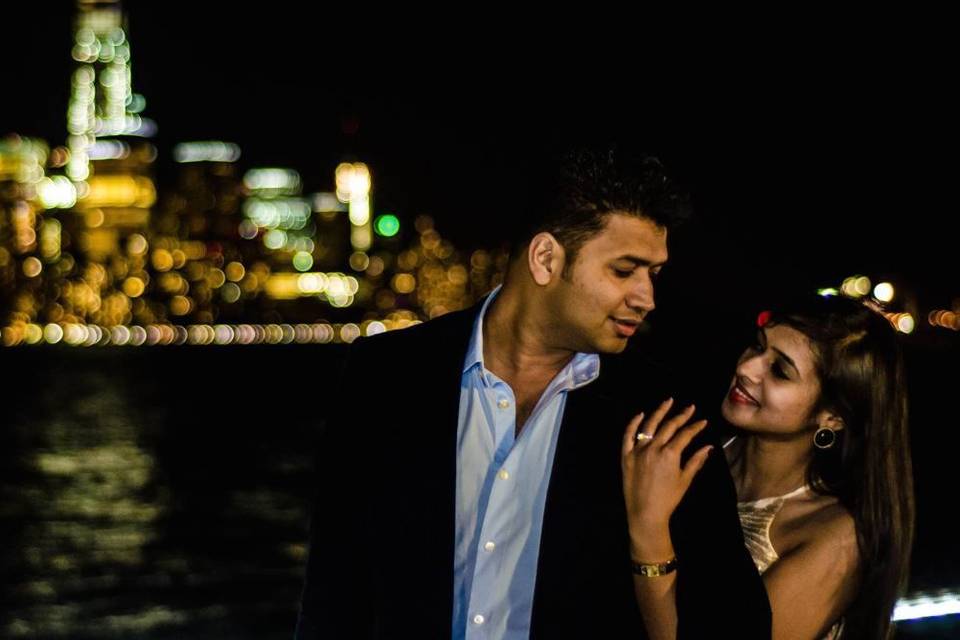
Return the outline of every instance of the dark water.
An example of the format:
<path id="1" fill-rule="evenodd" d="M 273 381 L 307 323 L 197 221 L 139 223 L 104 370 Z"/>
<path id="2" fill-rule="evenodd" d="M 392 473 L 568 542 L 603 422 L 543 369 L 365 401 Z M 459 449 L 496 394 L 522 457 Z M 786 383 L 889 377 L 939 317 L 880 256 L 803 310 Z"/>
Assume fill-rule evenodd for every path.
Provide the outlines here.
<path id="1" fill-rule="evenodd" d="M 4 541 L 2 636 L 37 638 L 280 638 L 291 637 L 305 556 L 314 436 L 325 404 L 333 400 L 324 394 L 338 361 L 336 349 L 208 349 L 194 347 L 156 350 L 121 349 L 114 351 L 71 349 L 7 350 L 2 355 L 5 381 L 2 444 L 4 484 L 0 504 Z"/>
<path id="2" fill-rule="evenodd" d="M 68 348 L 50 347 L 1 350 L 3 422 L 0 432 L 2 564 L 0 638 L 290 638 L 292 634 L 305 557 L 314 445 L 322 415 L 338 400 L 331 390 L 343 351 L 337 346 L 264 347 Z M 960 588 L 960 568 L 955 531 L 948 514 L 956 486 L 957 417 L 931 399 L 956 395 L 950 377 L 932 375 L 918 378 L 917 387 L 926 412 L 916 451 L 919 517 L 914 589 Z M 960 637 L 956 616 L 936 622 L 901 625 L 900 638 Z M 369 383 L 373 400 L 378 378 L 374 375 Z"/>

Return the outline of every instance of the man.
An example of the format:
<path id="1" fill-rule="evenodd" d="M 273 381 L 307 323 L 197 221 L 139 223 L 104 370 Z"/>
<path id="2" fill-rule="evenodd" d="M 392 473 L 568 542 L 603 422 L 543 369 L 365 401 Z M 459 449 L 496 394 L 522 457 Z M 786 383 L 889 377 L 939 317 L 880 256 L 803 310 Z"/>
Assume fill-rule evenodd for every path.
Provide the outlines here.
<path id="1" fill-rule="evenodd" d="M 654 306 L 654 281 L 666 261 L 668 231 L 685 215 L 686 206 L 653 158 L 629 159 L 611 150 L 573 153 L 543 183 L 544 199 L 530 207 L 532 222 L 512 256 L 504 284 L 479 306 L 405 330 L 354 343 L 345 369 L 344 390 L 325 434 L 298 638 L 462 638 L 647 637 L 635 602 L 619 463 L 623 429 L 634 412 L 649 408 L 670 393 L 654 366 L 637 362 L 619 373 L 616 361 L 603 356 L 620 353 Z M 677 517 L 677 555 L 685 570 L 678 576 L 679 637 L 694 638 L 725 630 L 747 637 L 769 636 L 769 606 L 740 534 L 729 475 L 720 459 L 708 463 Z"/>

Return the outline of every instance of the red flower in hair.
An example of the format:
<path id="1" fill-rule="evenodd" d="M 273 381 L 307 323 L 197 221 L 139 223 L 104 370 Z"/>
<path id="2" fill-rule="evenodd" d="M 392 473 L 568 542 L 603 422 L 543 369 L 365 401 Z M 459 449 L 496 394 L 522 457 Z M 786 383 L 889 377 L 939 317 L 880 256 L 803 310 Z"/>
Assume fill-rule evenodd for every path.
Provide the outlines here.
<path id="1" fill-rule="evenodd" d="M 757 326 L 761 328 L 767 325 L 771 317 L 771 313 L 768 309 L 764 311 L 760 312 L 757 318 Z"/>

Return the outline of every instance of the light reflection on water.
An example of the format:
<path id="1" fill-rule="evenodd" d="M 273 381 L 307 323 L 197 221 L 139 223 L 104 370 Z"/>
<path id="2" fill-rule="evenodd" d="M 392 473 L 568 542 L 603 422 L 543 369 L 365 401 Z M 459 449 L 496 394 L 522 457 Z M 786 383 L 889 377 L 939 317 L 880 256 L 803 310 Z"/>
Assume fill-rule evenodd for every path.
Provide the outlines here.
<path id="1" fill-rule="evenodd" d="M 21 638 L 289 638 L 292 634 L 305 555 L 311 458 L 308 442 L 316 418 L 307 407 L 290 409 L 266 429 L 271 415 L 221 400 L 235 390 L 210 381 L 221 367 L 235 370 L 229 356 L 206 353 L 184 353 L 175 358 L 103 352 L 92 356 L 50 351 L 39 356 L 25 352 L 5 356 L 5 364 L 21 372 L 20 385 L 4 394 L 4 425 L 0 437 L 3 483 L 0 492 L 0 523 L 4 538 L 4 612 L 0 618 L 0 637 Z"/>

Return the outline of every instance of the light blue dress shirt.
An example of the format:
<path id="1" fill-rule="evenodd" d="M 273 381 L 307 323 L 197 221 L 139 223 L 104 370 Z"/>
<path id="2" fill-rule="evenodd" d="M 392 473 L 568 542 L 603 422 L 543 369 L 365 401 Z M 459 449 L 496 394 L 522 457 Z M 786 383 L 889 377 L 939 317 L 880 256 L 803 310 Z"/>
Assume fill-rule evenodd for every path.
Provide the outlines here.
<path id="1" fill-rule="evenodd" d="M 453 638 L 466 640 L 497 639 L 517 640 L 529 638 L 531 616 L 546 495 L 568 391 L 591 383 L 599 374 L 600 358 L 595 354 L 577 353 L 548 385 L 517 438 L 515 396 L 510 386 L 483 366 L 483 324 L 487 310 L 500 288 L 487 298 L 475 322 L 463 368 L 458 421 L 455 530 Z"/>

